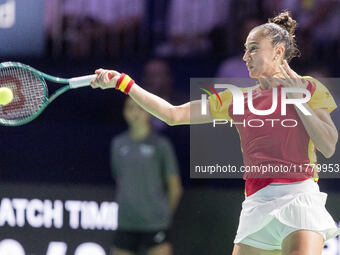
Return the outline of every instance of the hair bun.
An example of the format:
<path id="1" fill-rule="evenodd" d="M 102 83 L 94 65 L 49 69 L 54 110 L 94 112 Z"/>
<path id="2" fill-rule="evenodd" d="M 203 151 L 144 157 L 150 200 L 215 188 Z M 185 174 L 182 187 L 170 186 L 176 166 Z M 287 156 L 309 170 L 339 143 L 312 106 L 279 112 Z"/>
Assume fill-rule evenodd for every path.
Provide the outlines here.
<path id="1" fill-rule="evenodd" d="M 297 22 L 291 17 L 291 15 L 289 11 L 286 11 L 281 13 L 275 17 L 268 20 L 269 23 L 274 23 L 278 25 L 287 30 L 292 37 L 294 37 L 294 34 Z"/>

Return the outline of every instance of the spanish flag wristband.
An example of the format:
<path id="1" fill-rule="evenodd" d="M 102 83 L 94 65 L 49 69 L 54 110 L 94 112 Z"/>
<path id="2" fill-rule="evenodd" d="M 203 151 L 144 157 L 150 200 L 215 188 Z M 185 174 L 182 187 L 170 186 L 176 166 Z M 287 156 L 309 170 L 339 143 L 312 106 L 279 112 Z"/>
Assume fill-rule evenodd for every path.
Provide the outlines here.
<path id="1" fill-rule="evenodd" d="M 124 93 L 127 94 L 128 94 L 133 84 L 135 83 L 133 79 L 128 75 L 122 72 L 117 82 L 115 89 L 119 90 Z"/>

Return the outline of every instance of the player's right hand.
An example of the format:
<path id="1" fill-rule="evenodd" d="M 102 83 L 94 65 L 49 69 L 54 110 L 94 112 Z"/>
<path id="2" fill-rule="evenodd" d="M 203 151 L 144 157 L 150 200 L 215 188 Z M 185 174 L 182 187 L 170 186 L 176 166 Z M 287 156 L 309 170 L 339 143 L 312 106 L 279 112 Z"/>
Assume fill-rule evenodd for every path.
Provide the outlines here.
<path id="1" fill-rule="evenodd" d="M 95 74 L 97 74 L 97 77 L 90 82 L 91 87 L 94 88 L 108 89 L 109 88 L 115 88 L 118 80 L 121 74 L 118 72 L 113 70 L 109 70 L 100 68 L 100 69 L 95 70 Z"/>

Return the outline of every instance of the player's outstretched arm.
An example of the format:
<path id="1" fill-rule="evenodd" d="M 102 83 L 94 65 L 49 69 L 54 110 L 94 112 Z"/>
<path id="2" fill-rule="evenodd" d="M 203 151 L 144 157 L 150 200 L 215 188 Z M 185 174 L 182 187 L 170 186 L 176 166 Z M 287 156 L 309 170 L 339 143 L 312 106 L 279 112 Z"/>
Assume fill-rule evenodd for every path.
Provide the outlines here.
<path id="1" fill-rule="evenodd" d="M 208 115 L 201 115 L 201 102 L 200 100 L 189 102 L 179 106 L 175 106 L 163 99 L 147 91 L 138 85 L 127 75 L 111 70 L 100 69 L 96 70 L 97 78 L 90 83 L 93 88 L 100 88 L 104 89 L 111 88 L 115 88 L 129 95 L 142 107 L 151 114 L 170 125 L 195 124 L 212 122 L 212 118 L 208 111 Z"/>

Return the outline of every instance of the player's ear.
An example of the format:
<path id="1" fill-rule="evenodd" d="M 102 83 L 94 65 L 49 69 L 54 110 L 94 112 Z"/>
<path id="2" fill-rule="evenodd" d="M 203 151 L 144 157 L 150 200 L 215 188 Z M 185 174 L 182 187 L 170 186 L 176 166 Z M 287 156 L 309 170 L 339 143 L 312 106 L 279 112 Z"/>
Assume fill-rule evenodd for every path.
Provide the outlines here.
<path id="1" fill-rule="evenodd" d="M 283 44 L 281 43 L 279 43 L 279 44 L 275 46 L 274 51 L 275 56 L 274 57 L 275 60 L 282 60 L 284 56 L 285 50 L 285 48 Z"/>

